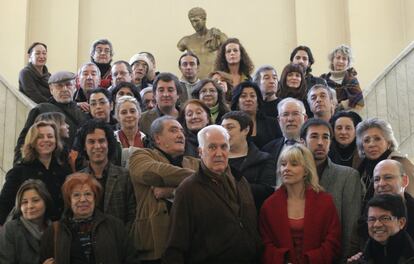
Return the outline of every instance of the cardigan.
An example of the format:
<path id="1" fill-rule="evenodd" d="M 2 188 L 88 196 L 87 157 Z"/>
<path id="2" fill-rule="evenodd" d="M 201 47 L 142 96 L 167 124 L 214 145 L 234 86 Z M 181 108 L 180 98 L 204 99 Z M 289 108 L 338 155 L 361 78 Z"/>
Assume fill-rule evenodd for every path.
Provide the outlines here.
<path id="1" fill-rule="evenodd" d="M 303 244 L 303 257 L 308 260 L 308 263 L 330 264 L 341 255 L 341 228 L 337 212 L 331 196 L 327 193 L 322 191 L 317 193 L 312 188 L 307 188 L 305 192 L 305 206 L 304 219 Z M 266 264 L 283 263 L 288 260 L 288 256 L 294 256 L 295 251 L 288 221 L 287 192 L 285 187 L 281 187 L 265 201 L 261 209 L 259 220 L 259 228 L 264 246 L 264 253 L 262 257 L 262 263 Z M 294 258 L 292 264 L 297 264 Z"/>

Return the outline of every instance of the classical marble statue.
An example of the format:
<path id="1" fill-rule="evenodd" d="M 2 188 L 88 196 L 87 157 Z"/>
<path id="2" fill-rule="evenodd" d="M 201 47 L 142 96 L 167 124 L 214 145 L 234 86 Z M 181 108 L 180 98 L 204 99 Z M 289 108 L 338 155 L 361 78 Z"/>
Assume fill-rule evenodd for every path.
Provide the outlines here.
<path id="1" fill-rule="evenodd" d="M 216 56 L 217 51 L 220 46 L 228 37 L 218 29 L 214 28 L 208 29 L 206 26 L 206 14 L 205 10 L 199 7 L 193 7 L 188 13 L 188 17 L 192 25 L 196 32 L 191 35 L 183 37 L 178 43 L 177 46 L 180 51 L 188 50 L 194 53 L 199 57 L 200 61 L 200 69 L 198 74 L 199 78 L 203 78 L 207 77 L 208 73 L 212 71 L 214 67 L 214 63 Z"/>

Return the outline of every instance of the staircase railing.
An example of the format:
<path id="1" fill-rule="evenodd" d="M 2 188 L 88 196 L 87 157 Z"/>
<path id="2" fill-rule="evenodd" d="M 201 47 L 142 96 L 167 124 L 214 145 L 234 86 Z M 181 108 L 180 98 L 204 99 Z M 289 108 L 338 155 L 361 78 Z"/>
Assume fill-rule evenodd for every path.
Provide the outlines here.
<path id="1" fill-rule="evenodd" d="M 396 58 L 372 83 L 368 88 L 364 90 L 365 102 L 365 106 L 361 114 L 364 118 L 371 117 L 378 117 L 387 120 L 392 125 L 396 138 L 400 145 L 399 148 L 403 154 L 407 154 L 410 159 L 414 161 L 414 41 L 409 46 L 402 51 Z"/>
<path id="2" fill-rule="evenodd" d="M 35 106 L 34 102 L 20 92 L 19 92 L 17 88 L 11 85 L 0 75 L 0 149 L 0 185 L 2 185 L 4 181 L 4 175 L 13 165 L 14 150 L 18 136 L 25 123 L 29 111 Z"/>

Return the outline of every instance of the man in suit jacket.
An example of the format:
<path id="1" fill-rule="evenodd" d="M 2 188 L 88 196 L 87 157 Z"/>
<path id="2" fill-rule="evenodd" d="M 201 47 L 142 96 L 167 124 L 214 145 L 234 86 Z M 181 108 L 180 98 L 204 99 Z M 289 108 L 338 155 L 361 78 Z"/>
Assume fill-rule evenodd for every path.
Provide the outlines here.
<path id="1" fill-rule="evenodd" d="M 94 119 L 89 121 L 81 127 L 78 133 L 81 154 L 89 160 L 89 165 L 81 171 L 92 175 L 99 181 L 103 188 L 103 196 L 100 203 L 96 206 L 105 213 L 116 217 L 122 220 L 129 229 L 135 218 L 136 206 L 136 202 L 128 170 L 119 166 L 114 165 L 110 161 L 115 152 L 117 142 L 114 136 L 112 128 L 103 120 L 98 120 Z"/>
<path id="2" fill-rule="evenodd" d="M 310 118 L 302 127 L 301 132 L 301 138 L 305 140 L 305 144 L 313 154 L 319 177 L 319 183 L 326 191 L 332 195 L 342 226 L 342 253 L 347 252 L 349 246 L 353 223 L 357 220 L 360 214 L 362 186 L 358 172 L 354 168 L 339 165 L 334 163 L 329 159 L 328 155 L 332 134 L 332 129 L 329 123 L 321 119 Z"/>
<path id="3" fill-rule="evenodd" d="M 293 98 L 288 97 L 282 100 L 278 105 L 278 112 L 279 114 L 278 119 L 279 125 L 282 131 L 283 137 L 273 140 L 267 144 L 262 148 L 262 151 L 270 153 L 275 161 L 277 161 L 281 152 L 286 145 L 292 145 L 297 142 L 300 142 L 300 130 L 303 124 L 307 119 L 306 111 L 303 102 Z M 277 182 L 278 187 L 281 182 Z"/>

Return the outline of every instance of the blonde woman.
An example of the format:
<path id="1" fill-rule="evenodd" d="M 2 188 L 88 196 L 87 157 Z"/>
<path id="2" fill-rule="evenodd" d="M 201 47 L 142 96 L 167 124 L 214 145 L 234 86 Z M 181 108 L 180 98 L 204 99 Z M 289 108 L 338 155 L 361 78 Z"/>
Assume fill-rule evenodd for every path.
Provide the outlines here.
<path id="1" fill-rule="evenodd" d="M 59 130 L 54 122 L 39 121 L 31 126 L 25 138 L 25 142 L 22 148 L 22 161 L 18 163 L 7 173 L 5 182 L 0 194 L 0 225 L 3 225 L 14 204 L 15 197 L 19 188 L 25 180 L 32 179 L 38 179 L 42 181 L 51 195 L 53 202 L 51 209 L 51 220 L 59 220 L 63 209 L 63 200 L 61 194 L 60 189 L 66 177 L 70 173 L 70 169 L 66 161 L 61 161 L 62 143 L 60 137 Z"/>
<path id="2" fill-rule="evenodd" d="M 311 153 L 304 145 L 296 144 L 286 148 L 281 154 L 278 161 L 277 172 L 282 182 L 282 186 L 264 202 L 260 213 L 259 224 L 260 231 L 265 248 L 262 263 L 291 263 L 295 264 L 308 263 L 331 263 L 340 256 L 341 227 L 335 206 L 331 196 L 323 191 L 323 188 L 319 185 L 315 163 Z"/>

